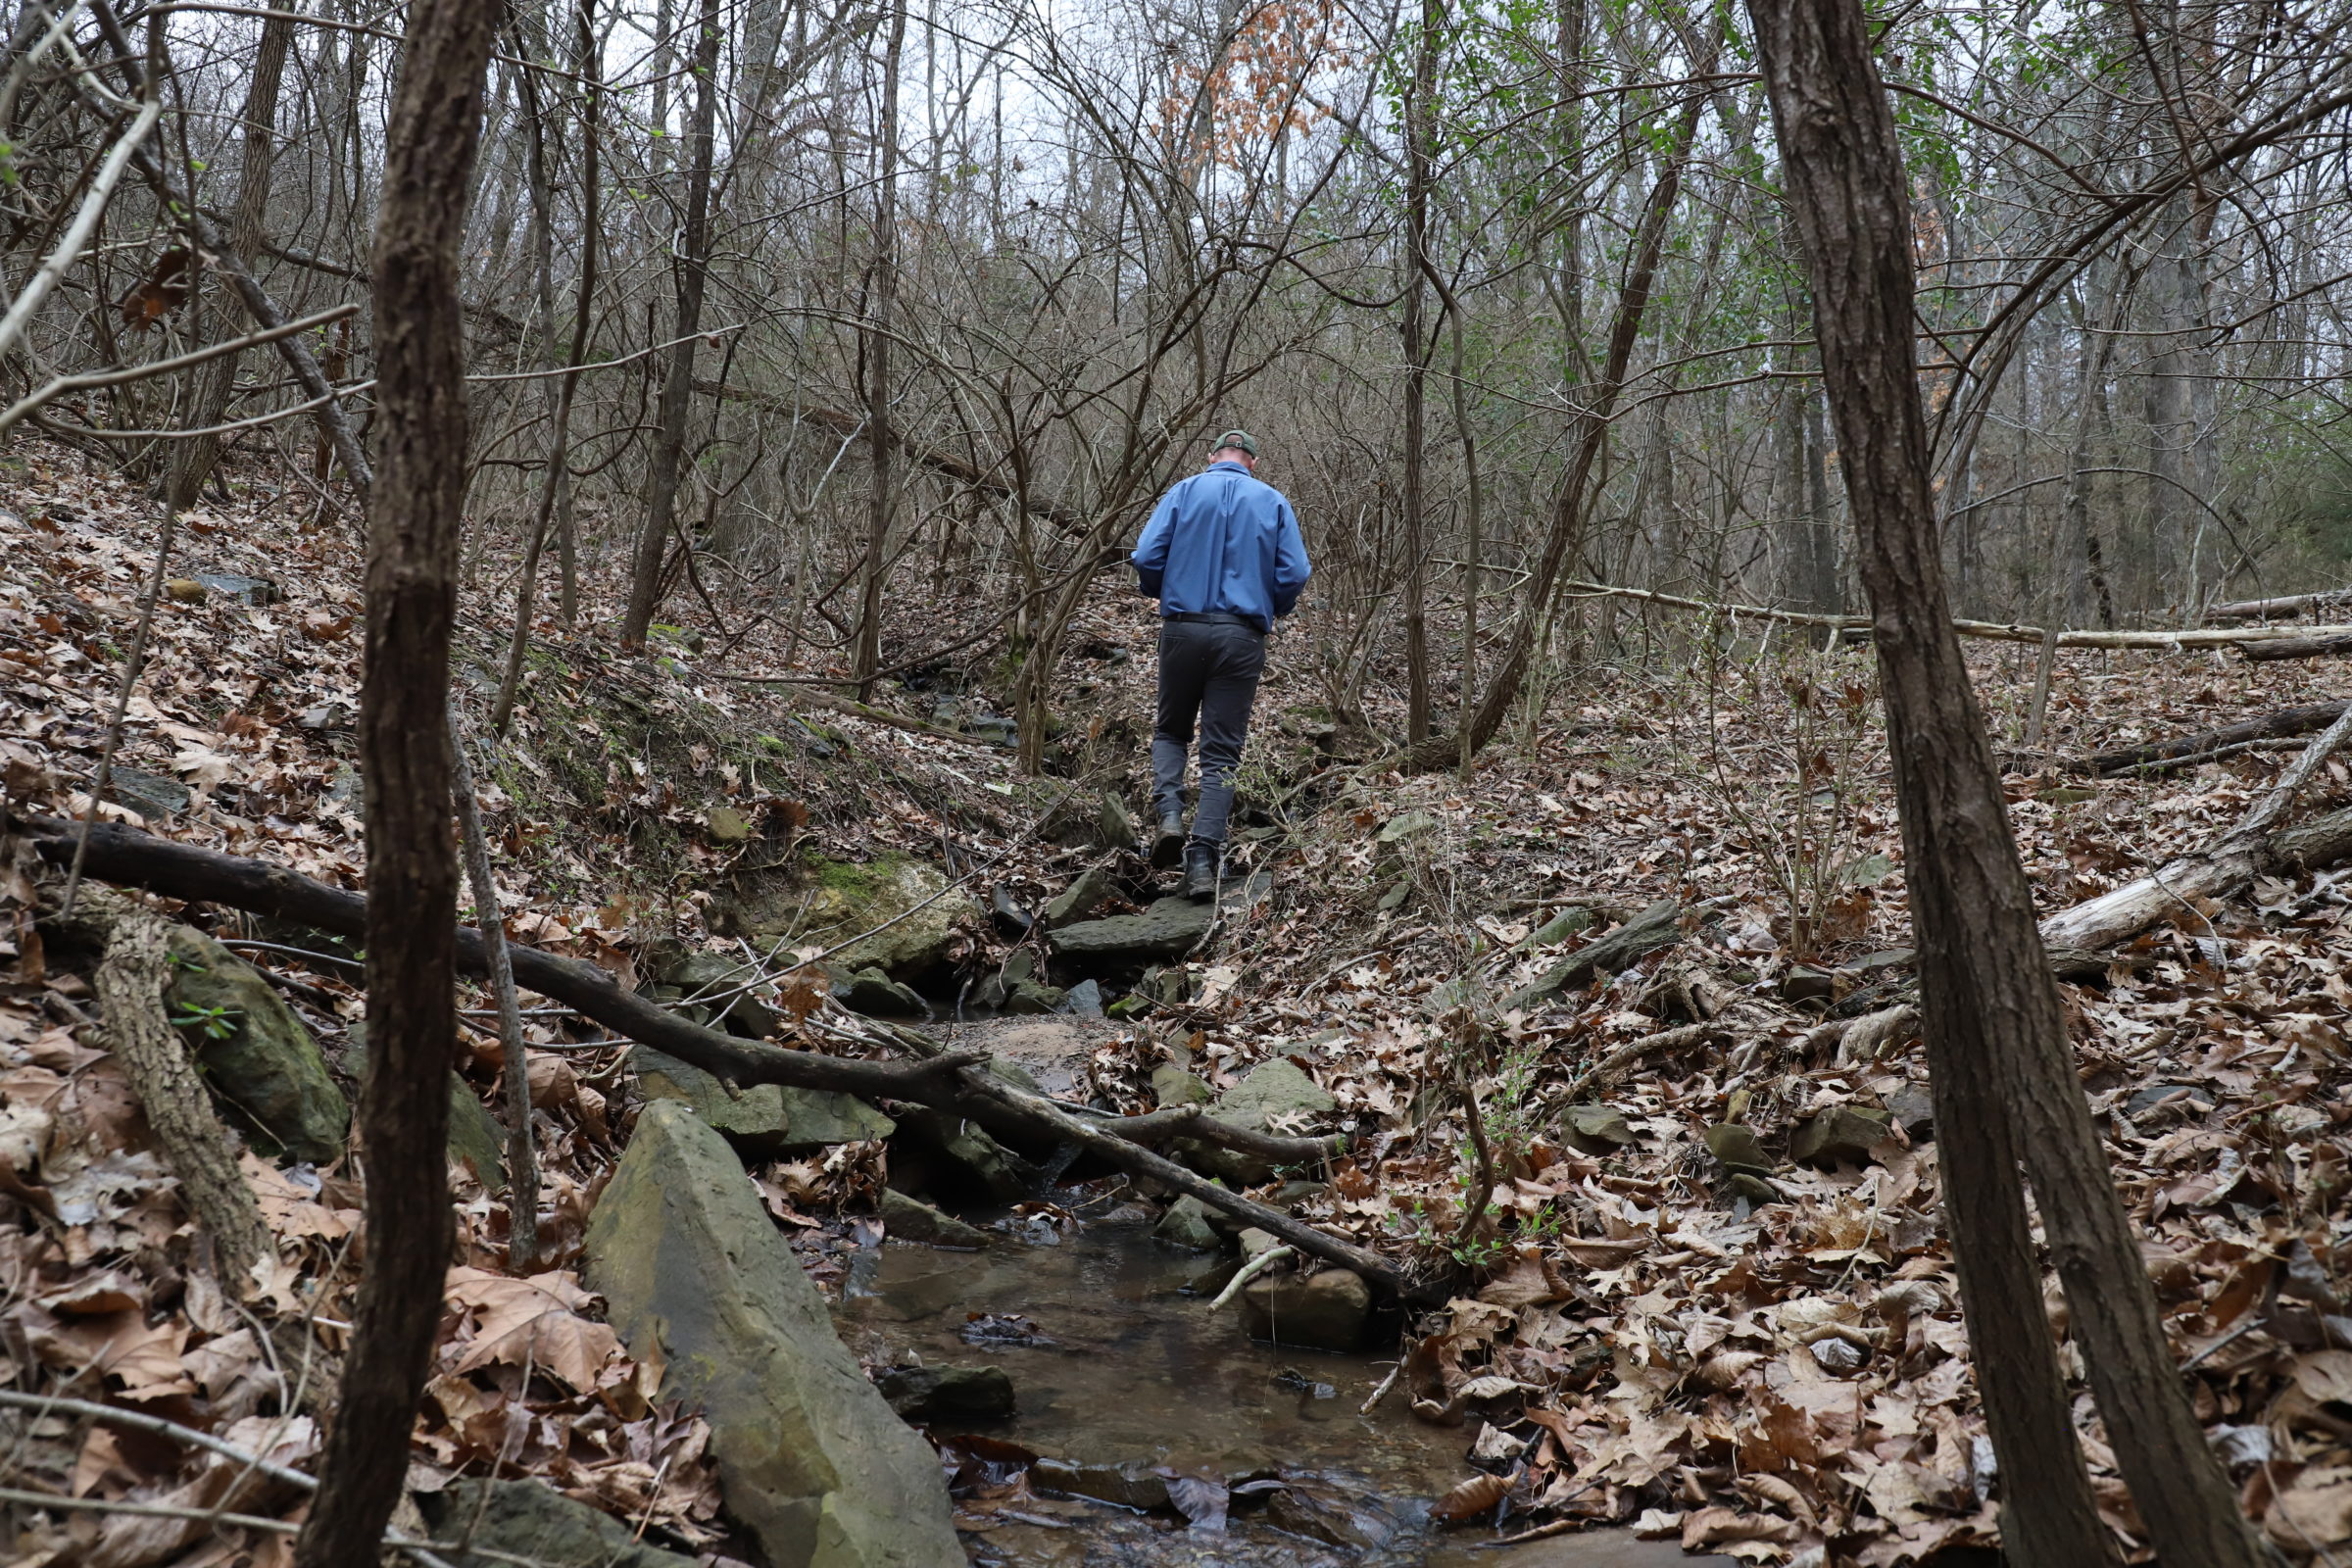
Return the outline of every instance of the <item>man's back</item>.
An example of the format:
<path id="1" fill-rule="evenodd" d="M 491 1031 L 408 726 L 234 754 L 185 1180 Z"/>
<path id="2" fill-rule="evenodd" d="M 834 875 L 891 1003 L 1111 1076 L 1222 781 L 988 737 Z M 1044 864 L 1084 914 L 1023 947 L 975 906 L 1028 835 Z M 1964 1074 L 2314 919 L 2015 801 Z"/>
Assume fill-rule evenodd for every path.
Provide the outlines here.
<path id="1" fill-rule="evenodd" d="M 1225 613 L 1246 616 L 1263 630 L 1293 609 L 1310 571 L 1295 512 L 1280 491 L 1256 478 L 1239 462 L 1219 462 L 1172 486 L 1156 507 L 1132 558 L 1144 593 L 1160 599 L 1162 615 Z"/>

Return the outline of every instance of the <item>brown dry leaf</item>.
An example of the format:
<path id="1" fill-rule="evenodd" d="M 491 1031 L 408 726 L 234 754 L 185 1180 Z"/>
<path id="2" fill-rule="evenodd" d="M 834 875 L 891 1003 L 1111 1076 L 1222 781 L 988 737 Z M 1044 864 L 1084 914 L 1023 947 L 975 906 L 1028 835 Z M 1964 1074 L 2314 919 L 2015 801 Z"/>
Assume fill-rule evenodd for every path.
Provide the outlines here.
<path id="1" fill-rule="evenodd" d="M 249 1151 L 240 1158 L 240 1166 L 254 1194 L 266 1224 L 277 1235 L 289 1238 L 316 1237 L 331 1242 L 348 1235 L 359 1225 L 359 1210 L 330 1208 Z"/>
<path id="2" fill-rule="evenodd" d="M 1803 1530 L 1793 1521 L 1721 1505 L 1701 1509 L 1684 1516 L 1680 1543 L 1686 1553 L 1713 1547 L 1732 1555 L 1758 1561 L 1775 1561 L 1786 1555 L 1772 1547 L 1795 1545 L 1803 1540 Z"/>
<path id="3" fill-rule="evenodd" d="M 2309 1560 L 2319 1552 L 2352 1541 L 2352 1468 L 2329 1466 L 2307 1470 L 2274 1499 L 2264 1518 L 2264 1531 L 2269 1540 L 2299 1560 Z"/>
<path id="4" fill-rule="evenodd" d="M 1455 1485 L 1431 1507 L 1431 1517 L 1443 1523 L 1457 1524 L 1475 1520 L 1490 1512 L 1508 1491 L 1509 1484 L 1502 1476 L 1480 1474 Z"/>
<path id="5" fill-rule="evenodd" d="M 1478 1291 L 1478 1299 L 1489 1304 L 1509 1307 L 1522 1307 L 1567 1299 L 1572 1293 L 1540 1258 L 1525 1257 L 1515 1260 L 1510 1269 Z"/>
<path id="6" fill-rule="evenodd" d="M 568 1271 L 552 1271 L 521 1280 L 463 1266 L 449 1271 L 445 1298 L 480 1313 L 474 1337 L 451 1371 L 461 1374 L 493 1362 L 541 1366 L 581 1393 L 595 1390 L 602 1367 L 622 1353 L 619 1339 L 611 1326 L 581 1317 L 576 1310 L 596 1299 Z"/>

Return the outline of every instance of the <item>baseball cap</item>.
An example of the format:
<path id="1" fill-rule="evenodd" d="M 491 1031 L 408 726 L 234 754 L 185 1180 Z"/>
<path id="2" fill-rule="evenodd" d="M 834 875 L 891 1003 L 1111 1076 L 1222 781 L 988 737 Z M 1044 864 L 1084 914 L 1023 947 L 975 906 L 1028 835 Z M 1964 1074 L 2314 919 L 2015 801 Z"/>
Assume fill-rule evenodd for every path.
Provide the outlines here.
<path id="1" fill-rule="evenodd" d="M 1233 448 L 1241 450 L 1254 458 L 1258 455 L 1256 443 L 1250 433 L 1239 428 L 1227 429 L 1212 442 L 1212 450 L 1223 448 Z"/>

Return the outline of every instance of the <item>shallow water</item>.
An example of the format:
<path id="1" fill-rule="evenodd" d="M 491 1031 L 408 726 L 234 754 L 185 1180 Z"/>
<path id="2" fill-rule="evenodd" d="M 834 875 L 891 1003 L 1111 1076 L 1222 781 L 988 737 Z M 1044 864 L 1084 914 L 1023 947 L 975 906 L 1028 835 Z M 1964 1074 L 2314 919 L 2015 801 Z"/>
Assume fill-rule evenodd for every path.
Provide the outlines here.
<path id="1" fill-rule="evenodd" d="M 1463 1459 L 1471 1434 L 1415 1421 L 1396 1395 L 1369 1415 L 1358 1409 L 1389 1368 L 1384 1360 L 1279 1348 L 1247 1340 L 1234 1307 L 1210 1316 L 1206 1299 L 1180 1293 L 1214 1260 L 1156 1243 L 1142 1220 L 1113 1218 L 1068 1231 L 1050 1246 L 1006 1236 L 986 1251 L 964 1254 L 888 1242 L 857 1267 L 837 1316 L 846 1342 L 866 1360 L 919 1359 L 926 1365 L 1001 1365 L 1015 1382 L 1017 1417 L 990 1434 L 1048 1455 L 1089 1464 L 1132 1462 L 1219 1479 L 1276 1471 L 1391 1534 L 1379 1548 L 1342 1548 L 1274 1529 L 1238 1499 L 1225 1533 L 1187 1528 L 1179 1518 L 1051 1498 L 1007 1506 L 1032 1522 L 1003 1518 L 964 1537 L 975 1562 L 1024 1568 L 1177 1568 L 1230 1563 L 1304 1568 L 1355 1563 L 1395 1568 L 1651 1568 L 1693 1562 L 1669 1545 L 1611 1534 L 1561 1538 L 1499 1550 L 1465 1550 L 1489 1531 L 1435 1529 L 1428 1504 L 1473 1472 Z M 972 1313 L 1020 1313 L 1052 1346 L 976 1348 L 957 1337 Z"/>

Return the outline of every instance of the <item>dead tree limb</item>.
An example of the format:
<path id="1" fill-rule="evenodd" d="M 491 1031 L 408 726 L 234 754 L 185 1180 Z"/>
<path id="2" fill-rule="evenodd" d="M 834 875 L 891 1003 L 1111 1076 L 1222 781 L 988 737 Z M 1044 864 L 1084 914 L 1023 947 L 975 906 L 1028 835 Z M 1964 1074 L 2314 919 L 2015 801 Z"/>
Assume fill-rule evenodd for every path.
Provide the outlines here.
<path id="1" fill-rule="evenodd" d="M 2239 651 L 2245 659 L 2256 662 L 2282 661 L 2352 655 L 2352 634 L 2314 637 L 2302 636 L 2283 639 L 2246 642 L 2239 645 Z"/>
<path id="2" fill-rule="evenodd" d="M 2076 766 L 2080 770 L 2099 775 L 2216 751 L 2247 741 L 2300 736 L 2324 730 L 2338 719 L 2349 705 L 2342 701 L 2298 707 L 2181 737 L 2095 754 Z"/>
<path id="3" fill-rule="evenodd" d="M 981 1057 L 948 1053 L 921 1031 L 866 1021 L 858 1038 L 879 1038 L 916 1054 L 915 1060 L 871 1061 L 761 1045 L 701 1027 L 620 988 L 602 967 L 509 942 L 515 983 L 564 1004 L 615 1031 L 738 1085 L 770 1083 L 927 1104 L 1082 1148 L 1116 1167 L 1186 1193 L 1328 1261 L 1355 1270 L 1380 1289 L 1416 1300 L 1419 1288 L 1384 1259 L 1214 1184 L 1145 1147 L 1182 1136 L 1287 1164 L 1308 1164 L 1346 1152 L 1346 1137 L 1288 1138 L 1231 1126 L 1196 1108 L 1135 1117 L 1082 1118 L 972 1067 Z M 210 902 L 308 925 L 338 936 L 365 938 L 367 902 L 363 896 L 329 887 L 281 868 L 102 822 L 91 833 L 86 862 L 89 877 L 192 902 Z M 75 823 L 36 816 L 10 823 L 46 860 L 63 865 L 74 854 Z M 479 930 L 465 926 L 455 932 L 458 967 L 476 977 L 487 974 L 488 956 Z"/>
<path id="4" fill-rule="evenodd" d="M 2319 592 L 2257 600 L 2227 603 L 2211 607 L 2206 612 L 2207 619 L 2256 619 L 2277 616 L 2292 616 L 2322 610 L 2352 606 L 2352 588 L 2340 588 Z"/>
<path id="5" fill-rule="evenodd" d="M 2352 705 L 2345 705 L 2329 727 L 2309 745 L 2278 782 L 2239 822 L 2204 851 L 2171 860 L 2150 875 L 2067 909 L 2040 923 L 2044 946 L 2096 951 L 2117 944 L 2183 909 L 2199 911 L 2203 902 L 2233 898 L 2274 863 L 2311 864 L 2340 839 L 2352 850 L 2352 819 L 2341 833 L 2328 825 L 2352 812 L 2340 812 L 2306 825 L 2291 845 L 2279 829 L 2302 788 L 2352 733 Z"/>
<path id="6" fill-rule="evenodd" d="M 453 764 L 453 796 L 458 811 L 468 881 L 473 892 L 477 929 L 484 944 L 499 1028 L 508 1117 L 506 1161 L 509 1186 L 509 1271 L 525 1276 L 534 1270 L 538 1249 L 536 1225 L 539 1180 L 531 1134 L 531 1103 L 525 1044 L 501 906 L 467 755 L 467 741 L 461 718 L 453 705 L 448 719 Z"/>
<path id="7" fill-rule="evenodd" d="M 170 982 L 169 922 L 114 894 L 83 899 L 81 920 L 105 945 L 93 985 L 104 1015 L 107 1043 L 127 1077 L 197 1225 L 212 1237 L 219 1276 L 234 1296 L 250 1289 L 252 1265 L 271 1252 L 271 1241 L 252 1192 L 237 1166 L 236 1144 L 220 1118 L 184 1044 L 168 1019 L 165 998 Z"/>

